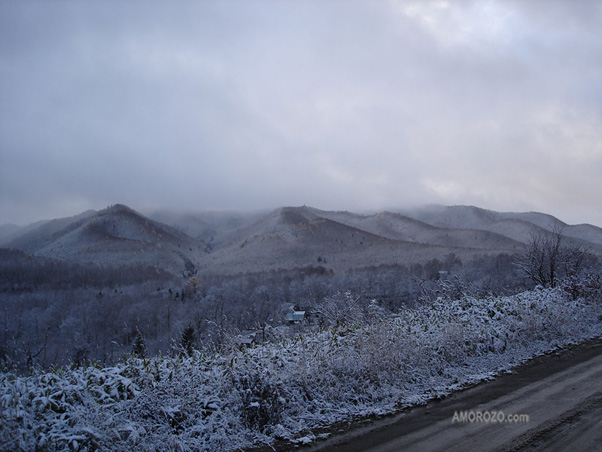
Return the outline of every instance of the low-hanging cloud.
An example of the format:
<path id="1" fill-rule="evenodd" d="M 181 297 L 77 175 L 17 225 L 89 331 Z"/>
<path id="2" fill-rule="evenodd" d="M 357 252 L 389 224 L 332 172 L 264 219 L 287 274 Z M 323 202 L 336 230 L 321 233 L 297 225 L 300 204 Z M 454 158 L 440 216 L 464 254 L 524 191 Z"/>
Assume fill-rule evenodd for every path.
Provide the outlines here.
<path id="1" fill-rule="evenodd" d="M 121 202 L 143 209 L 168 206 L 189 209 L 248 209 L 304 204 L 331 209 L 375 209 L 423 203 L 470 204 L 501 210 L 543 210 L 568 221 L 602 224 L 602 178 L 602 37 L 598 31 L 602 12 L 599 2 L 418 1 L 288 2 L 104 2 L 3 2 L 0 12 L 0 222 L 27 222 Z"/>

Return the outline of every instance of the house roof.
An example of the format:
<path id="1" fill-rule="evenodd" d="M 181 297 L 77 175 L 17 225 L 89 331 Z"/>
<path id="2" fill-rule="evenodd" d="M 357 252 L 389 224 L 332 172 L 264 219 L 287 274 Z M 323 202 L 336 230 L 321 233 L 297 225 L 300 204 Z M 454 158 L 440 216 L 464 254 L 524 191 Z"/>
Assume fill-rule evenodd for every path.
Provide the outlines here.
<path id="1" fill-rule="evenodd" d="M 287 317 L 286 315 L 287 320 L 292 321 L 296 321 L 303 320 L 305 317 L 305 311 L 296 311 L 288 313 L 287 312 Z"/>

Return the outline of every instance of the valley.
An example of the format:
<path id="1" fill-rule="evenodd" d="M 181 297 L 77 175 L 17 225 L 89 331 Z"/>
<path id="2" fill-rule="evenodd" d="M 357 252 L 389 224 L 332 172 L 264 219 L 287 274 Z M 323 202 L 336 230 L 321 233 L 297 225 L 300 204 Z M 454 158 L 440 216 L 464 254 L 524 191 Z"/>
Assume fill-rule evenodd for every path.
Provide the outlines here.
<path id="1" fill-rule="evenodd" d="M 326 211 L 310 207 L 284 207 L 265 212 L 140 212 L 120 204 L 15 229 L 4 227 L 0 251 L 0 390 L 10 405 L 6 419 L 29 444 L 77 448 L 82 444 L 133 445 L 149 450 L 175 440 L 181 430 L 191 437 L 183 441 L 218 451 L 268 443 L 288 448 L 316 440 L 327 425 L 388 413 L 436 399 L 468 385 L 491 378 L 502 369 L 509 369 L 526 359 L 599 335 L 602 240 L 602 229 L 591 225 L 568 225 L 551 216 L 537 213 L 500 213 L 468 206 L 440 207 L 370 213 Z M 525 266 L 542 252 L 547 266 L 555 252 L 553 274 L 528 274 Z M 119 420 L 117 436 L 92 419 L 87 407 Z M 45 421 L 37 427 L 43 435 L 18 427 L 20 414 Z M 123 418 L 135 404 L 151 407 L 131 422 Z M 58 413 L 67 412 L 83 424 L 67 425 Z M 236 425 L 233 435 L 219 436 L 225 425 Z M 34 402 L 19 387 L 38 391 Z M 210 433 L 201 437 L 191 433 L 197 426 Z M 17 437 L 7 433 L 2 441 L 13 444 Z M 157 434 L 148 435 L 151 424 L 161 426 Z M 73 394 L 87 394 L 85 405 Z M 46 394 L 66 394 L 61 401 Z"/>

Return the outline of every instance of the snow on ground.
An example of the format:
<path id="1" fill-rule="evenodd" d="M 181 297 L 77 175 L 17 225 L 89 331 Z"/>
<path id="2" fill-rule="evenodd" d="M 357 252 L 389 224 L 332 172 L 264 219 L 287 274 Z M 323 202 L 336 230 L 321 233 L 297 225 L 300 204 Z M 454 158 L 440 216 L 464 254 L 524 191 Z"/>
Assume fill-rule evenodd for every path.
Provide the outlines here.
<path id="1" fill-rule="evenodd" d="M 228 451 L 281 439 L 303 444 L 313 441 L 315 429 L 350 417 L 388 413 L 432 399 L 503 372 L 534 356 L 602 334 L 602 302 L 598 299 L 573 299 L 560 289 L 546 290 L 541 289 L 513 296 L 478 299 L 467 297 L 453 301 L 441 300 L 385 318 L 376 318 L 361 324 L 339 326 L 276 343 L 268 343 L 249 349 L 210 354 L 197 353 L 192 357 L 131 358 L 108 368 L 89 367 L 36 372 L 30 376 L 18 376 L 8 372 L 0 374 L 0 450 L 115 450 L 164 451 L 183 450 Z"/>

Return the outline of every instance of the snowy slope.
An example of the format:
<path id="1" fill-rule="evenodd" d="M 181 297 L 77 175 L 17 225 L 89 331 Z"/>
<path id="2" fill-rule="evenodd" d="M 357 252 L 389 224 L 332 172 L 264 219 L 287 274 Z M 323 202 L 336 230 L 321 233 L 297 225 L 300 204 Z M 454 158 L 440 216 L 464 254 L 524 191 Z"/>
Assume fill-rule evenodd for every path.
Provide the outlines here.
<path id="1" fill-rule="evenodd" d="M 8 246 L 36 255 L 58 259 L 80 262 L 92 262 L 104 264 L 135 265 L 155 265 L 177 274 L 187 274 L 192 267 L 197 265 L 201 244 L 177 229 L 153 221 L 122 205 L 116 205 L 98 212 L 88 212 L 76 217 L 56 220 L 46 223 L 9 243 Z"/>
<path id="2" fill-rule="evenodd" d="M 401 234 L 386 234 L 381 230 L 365 228 L 361 229 L 357 223 L 342 220 L 340 215 L 333 215 L 333 219 L 329 218 L 329 214 L 305 207 L 288 207 L 278 209 L 254 223 L 235 232 L 209 255 L 205 257 L 206 267 L 216 271 L 255 271 L 315 265 L 321 265 L 329 269 L 340 270 L 382 265 L 421 263 L 453 253 L 462 258 L 469 259 L 477 255 L 488 252 L 506 252 L 515 244 L 508 245 L 510 241 L 503 239 L 496 245 L 492 240 L 485 249 L 477 241 L 465 240 L 471 247 L 461 247 L 451 244 L 441 245 L 402 238 Z M 434 229 L 426 225 L 426 229 Z"/>
<path id="3" fill-rule="evenodd" d="M 250 224 L 269 213 L 268 211 L 247 212 L 225 211 L 198 211 L 184 212 L 168 209 L 149 212 L 146 216 L 151 219 L 169 225 L 182 231 L 190 236 L 211 244 L 213 247 L 216 244 L 221 243 L 226 236 L 234 231 Z"/>
<path id="4" fill-rule="evenodd" d="M 512 212 L 497 212 L 472 206 L 425 206 L 417 208 L 402 210 L 403 214 L 409 217 L 437 227 L 449 229 L 469 229 L 487 231 L 502 235 L 518 242 L 527 243 L 533 235 L 558 230 L 564 235 L 570 238 L 575 239 L 573 243 L 584 246 L 593 252 L 602 253 L 602 228 L 590 225 L 569 225 L 548 214 L 533 212 L 516 213 Z"/>
<path id="5" fill-rule="evenodd" d="M 589 225 L 566 225 L 549 215 L 534 213 L 501 213 L 469 206 L 440 207 L 430 206 L 397 213 L 388 211 L 367 215 L 346 212 L 324 211 L 309 207 L 282 207 L 266 214 L 260 213 L 238 214 L 234 212 L 185 214 L 155 213 L 157 217 L 176 226 L 171 226 L 144 216 L 125 206 L 118 205 L 99 212 L 89 211 L 75 217 L 49 221 L 32 228 L 6 245 L 29 253 L 61 259 L 80 261 L 135 263 L 160 266 L 181 275 L 183 266 L 214 272 L 247 272 L 320 265 L 335 271 L 371 266 L 422 263 L 442 258 L 452 253 L 463 261 L 482 255 L 515 254 L 536 234 L 552 230 L 559 224 L 570 242 L 602 256 L 602 229 Z"/>
<path id="6" fill-rule="evenodd" d="M 519 248 L 521 244 L 509 238 L 503 234 L 497 234 L 492 231 L 485 231 L 477 229 L 463 228 L 452 229 L 439 227 L 396 213 L 387 211 L 371 215 L 362 215 L 346 212 L 331 212 L 319 211 L 321 216 L 378 235 L 392 239 L 441 246 L 486 249 L 508 249 Z"/>

